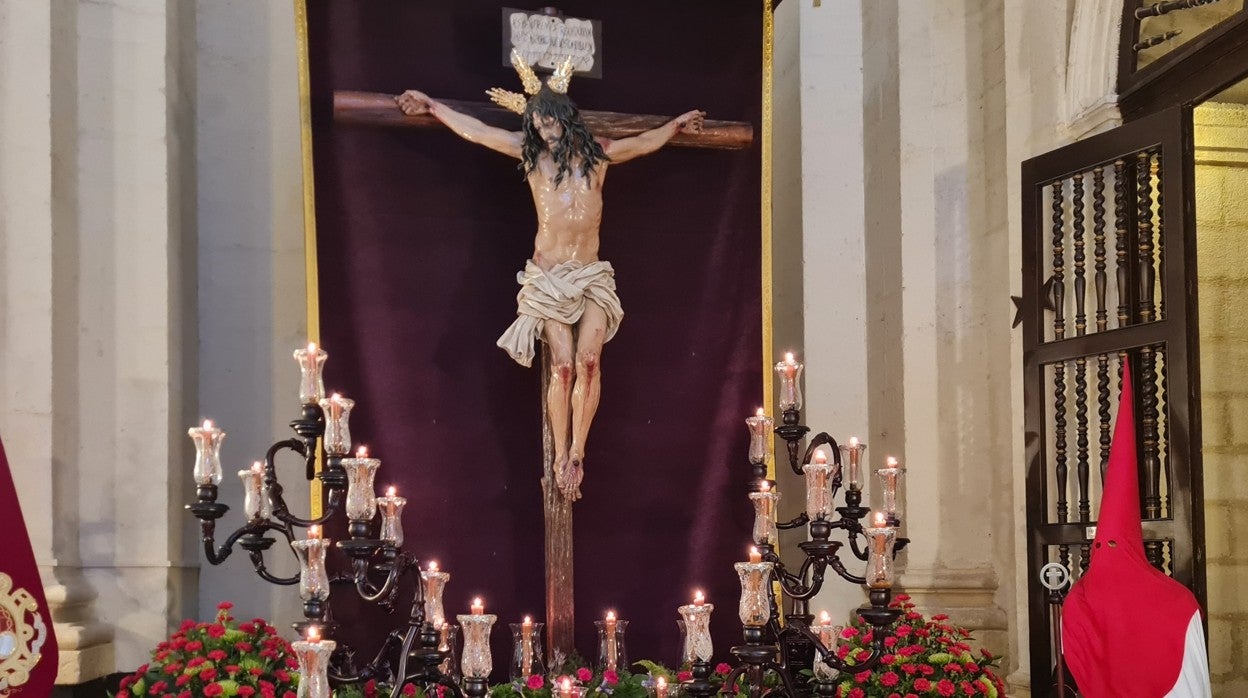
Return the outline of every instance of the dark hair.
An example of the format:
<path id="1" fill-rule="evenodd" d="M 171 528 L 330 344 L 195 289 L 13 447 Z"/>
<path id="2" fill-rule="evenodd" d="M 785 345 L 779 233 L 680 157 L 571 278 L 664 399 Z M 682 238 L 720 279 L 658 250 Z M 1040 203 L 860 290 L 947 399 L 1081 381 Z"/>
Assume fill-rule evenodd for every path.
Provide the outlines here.
<path id="1" fill-rule="evenodd" d="M 540 91 L 529 100 L 523 116 L 523 135 L 521 167 L 527 177 L 536 167 L 538 157 L 545 144 L 533 119 L 534 112 L 543 117 L 553 117 L 563 126 L 563 135 L 551 150 L 552 157 L 558 166 L 555 182 L 559 185 L 566 175 L 572 173 L 572 162 L 577 155 L 582 159 L 581 174 L 586 177 L 600 162 L 610 161 L 601 146 L 586 127 L 574 102 L 564 94 L 556 93 L 544 84 Z"/>

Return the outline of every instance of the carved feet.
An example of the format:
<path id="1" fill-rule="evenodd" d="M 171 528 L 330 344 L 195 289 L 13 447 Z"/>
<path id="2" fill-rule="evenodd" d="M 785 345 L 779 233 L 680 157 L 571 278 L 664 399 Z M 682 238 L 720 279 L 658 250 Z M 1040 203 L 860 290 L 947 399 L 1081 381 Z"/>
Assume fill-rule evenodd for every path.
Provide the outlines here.
<path id="1" fill-rule="evenodd" d="M 554 471 L 556 484 L 565 499 L 573 502 L 581 499 L 580 485 L 584 476 L 583 457 L 570 457 L 565 456 L 554 463 Z"/>

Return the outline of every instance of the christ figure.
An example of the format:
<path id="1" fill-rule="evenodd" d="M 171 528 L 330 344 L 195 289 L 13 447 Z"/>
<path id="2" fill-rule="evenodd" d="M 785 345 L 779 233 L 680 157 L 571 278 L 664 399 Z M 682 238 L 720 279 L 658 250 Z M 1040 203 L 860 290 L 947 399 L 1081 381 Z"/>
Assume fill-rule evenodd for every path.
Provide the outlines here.
<path id="1" fill-rule="evenodd" d="M 516 158 L 532 193 L 537 215 L 537 229 L 532 257 L 519 275 L 518 316 L 497 343 L 524 367 L 532 364 L 535 340 L 544 339 L 551 353 L 551 372 L 547 400 L 555 454 L 553 468 L 558 489 L 570 502 L 580 498 L 587 435 L 600 399 L 602 345 L 613 337 L 623 316 L 610 263 L 599 259 L 599 232 L 603 207 L 602 190 L 608 166 L 655 152 L 681 131 L 701 132 L 705 113 L 694 109 L 657 128 L 629 137 L 615 140 L 595 137 L 586 127 L 577 108 L 566 93 L 572 72 L 571 60 L 564 61 L 544 85 L 515 50 L 511 58 L 529 97 L 495 88 L 487 92 L 495 102 L 523 116 L 522 130 L 510 131 L 486 124 L 412 89 L 397 97 L 398 106 L 408 115 L 430 114 L 464 139 Z"/>

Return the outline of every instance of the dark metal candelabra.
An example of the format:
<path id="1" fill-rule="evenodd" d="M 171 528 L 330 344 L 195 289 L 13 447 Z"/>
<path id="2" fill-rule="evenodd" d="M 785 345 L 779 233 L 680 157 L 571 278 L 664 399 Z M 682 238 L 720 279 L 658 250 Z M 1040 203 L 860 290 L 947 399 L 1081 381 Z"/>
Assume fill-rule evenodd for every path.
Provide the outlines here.
<path id="1" fill-rule="evenodd" d="M 323 468 L 318 474 L 314 470 L 327 425 L 320 407 L 314 402 L 303 405 L 301 416 L 289 424 L 298 436 L 272 444 L 263 461 L 263 496 L 267 496 L 270 511 L 250 518 L 218 547 L 215 538 L 216 523 L 230 508 L 217 500 L 217 484 L 198 484 L 197 501 L 186 506 L 200 521 L 205 555 L 210 564 L 219 565 L 230 556 L 236 544 L 248 553 L 256 573 L 265 581 L 280 585 L 300 584 L 300 575 L 277 577 L 268 570 L 264 557 L 278 539 L 269 535 L 274 532 L 290 543 L 298 540 L 295 530 L 324 525 L 342 514 L 349 480 L 340 455 L 325 455 Z M 403 684 L 412 683 L 427 688 L 443 685 L 455 696 L 485 696 L 480 681 L 466 682 L 465 691 L 458 687 L 455 663 L 447 673 L 438 669 L 452 653 L 450 649 L 440 649 L 440 633 L 424 616 L 424 584 L 416 583 L 406 624 L 391 631 L 373 660 L 360 666 L 350 645 L 339 640 L 330 660 L 328 675 L 331 686 L 376 680 L 394 685 L 392 696 L 399 696 Z M 417 559 L 390 541 L 372 537 L 374 521 L 351 521 L 348 528 L 350 539 L 337 542 L 337 546 L 349 559 L 349 567 L 327 576 L 331 588 L 353 587 L 358 597 L 393 612 L 398 602 L 398 589 L 404 577 L 419 568 Z M 304 459 L 308 481 L 318 478 L 327 495 L 323 515 L 313 519 L 302 519 L 289 512 L 275 468 L 275 456 L 286 449 Z M 313 598 L 304 601 L 304 619 L 293 625 L 302 636 L 309 626 L 317 626 L 325 639 L 333 639 L 337 628 L 328 600 Z"/>
<path id="2" fill-rule="evenodd" d="M 869 589 L 869 603 L 857 609 L 855 613 L 873 627 L 873 649 L 867 657 L 854 657 L 852 666 L 836 654 L 835 647 L 826 646 L 811 628 L 814 617 L 809 611 L 809 602 L 822 588 L 829 568 L 844 580 L 856 584 L 867 584 L 867 578 L 849 572 L 839 556 L 844 544 L 830 539 L 833 530 L 844 530 L 852 554 L 860 561 L 868 561 L 867 535 L 862 520 L 870 511 L 862 505 L 861 490 L 845 489 L 845 505 L 834 509 L 840 518 L 802 514 L 792 520 L 775 524 L 780 530 L 808 526 L 809 539 L 797 544 L 806 556 L 800 567 L 793 571 L 782 562 L 772 543 L 764 542 L 757 545 L 763 561 L 772 563 L 775 585 L 768 585 L 769 618 L 763 626 L 744 628 L 744 644 L 730 649 L 740 663 L 725 679 L 725 686 L 733 686 L 744 677 L 751 698 L 777 694 L 788 696 L 835 696 L 836 682 L 822 678 L 813 683 L 804 680 L 804 672 L 813 672 L 816 658 L 839 672 L 859 672 L 876 667 L 884 653 L 885 632 L 901 615 L 900 609 L 890 607 L 891 591 L 887 586 Z M 831 436 L 822 432 L 812 438 L 799 459 L 800 442 L 811 429 L 801 424 L 800 410 L 795 407 L 783 412 L 783 423 L 774 430 L 785 442 L 789 464 L 796 474 L 803 475 L 802 465 L 809 464 L 820 446 L 829 446 L 834 460 L 832 495 L 842 488 L 841 448 Z M 709 662 L 694 662 L 692 681 L 685 684 L 686 693 L 693 696 L 711 696 L 716 691 L 709 681 Z M 773 490 L 775 483 L 767 479 L 766 462 L 752 459 L 751 492 Z M 768 689 L 763 680 L 768 672 L 777 675 L 780 685 Z M 910 542 L 898 537 L 893 554 Z M 891 514 L 886 523 L 894 527 L 901 525 L 899 519 Z M 780 623 L 785 598 L 790 602 L 789 611 Z M 775 586 L 782 594 L 776 597 Z"/>

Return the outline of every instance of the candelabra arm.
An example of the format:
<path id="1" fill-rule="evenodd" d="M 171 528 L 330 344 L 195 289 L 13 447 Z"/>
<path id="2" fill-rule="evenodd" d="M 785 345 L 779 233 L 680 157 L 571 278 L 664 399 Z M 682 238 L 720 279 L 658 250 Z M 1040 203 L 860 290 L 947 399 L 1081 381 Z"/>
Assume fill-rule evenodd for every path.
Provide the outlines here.
<path id="1" fill-rule="evenodd" d="M 786 588 L 786 595 L 795 600 L 807 601 L 818 594 L 822 587 L 824 579 L 824 572 L 829 562 L 820 558 L 808 558 L 803 567 L 801 576 L 804 588 L 797 593 L 789 593 Z M 813 574 L 810 578 L 811 582 L 807 586 L 804 581 L 807 577 L 809 567 L 815 568 Z"/>
<path id="2" fill-rule="evenodd" d="M 232 553 L 233 547 L 242 536 L 256 531 L 256 526 L 247 524 L 234 531 L 218 549 L 215 544 L 215 520 L 201 520 L 201 533 L 206 557 L 211 565 L 218 565 L 225 561 Z"/>
<path id="3" fill-rule="evenodd" d="M 322 525 L 338 513 L 344 500 L 342 487 L 326 486 L 329 493 L 327 504 L 321 517 L 314 519 L 303 519 L 291 514 L 284 498 L 284 489 L 277 478 L 275 466 L 275 455 L 283 450 L 290 450 L 306 460 L 315 458 L 315 447 L 301 438 L 294 438 L 274 443 L 266 452 L 264 481 L 273 509 L 272 517 L 290 526 L 305 528 L 315 525 Z"/>
<path id="4" fill-rule="evenodd" d="M 732 669 L 728 675 L 726 675 L 723 684 L 723 693 L 726 695 L 736 695 L 740 692 L 736 688 L 736 684 L 745 674 L 750 665 L 740 664 Z"/>
<path id="5" fill-rule="evenodd" d="M 277 585 L 293 585 L 299 582 L 299 574 L 284 578 L 275 576 L 268 571 L 264 561 L 262 551 L 252 549 L 249 553 L 254 568 L 258 575 L 264 580 Z"/>
<path id="6" fill-rule="evenodd" d="M 795 469 L 796 474 L 801 475 L 805 474 L 801 471 L 800 465 L 810 463 L 815 452 L 819 447 L 827 445 L 832 447 L 830 449 L 834 464 L 838 466 L 842 465 L 839 445 L 837 441 L 826 432 L 821 432 L 811 438 L 809 442 L 801 463 Z"/>
<path id="7" fill-rule="evenodd" d="M 807 525 L 811 520 L 806 512 L 803 512 L 790 521 L 776 524 L 778 529 L 787 530 Z"/>
<path id="8" fill-rule="evenodd" d="M 868 551 L 859 545 L 858 539 L 861 534 L 861 526 L 849 527 L 851 526 L 845 526 L 851 550 L 856 558 L 862 561 L 867 561 L 868 557 Z M 858 522 L 851 522 L 855 524 Z"/>
<path id="9" fill-rule="evenodd" d="M 391 698 L 400 698 L 401 695 L 402 685 L 405 681 L 407 676 L 407 667 L 413 644 L 420 633 L 421 628 L 417 625 L 409 625 L 404 637 L 399 654 L 399 662 L 394 674 L 395 680 Z"/>
<path id="10" fill-rule="evenodd" d="M 792 597 L 796 594 L 800 594 L 804 589 L 804 571 L 809 560 L 803 564 L 803 574 L 790 573 L 774 552 L 768 552 L 762 559 L 773 563 L 773 579 L 780 584 L 785 595 Z"/>
<path id="11" fill-rule="evenodd" d="M 356 570 L 355 581 L 357 592 L 362 599 L 371 603 L 378 602 L 388 596 L 393 596 L 397 586 L 398 581 L 404 573 L 410 569 L 411 564 L 406 555 L 401 553 L 399 558 L 390 566 L 385 580 L 380 588 L 376 588 L 368 581 L 368 574 L 370 567 L 367 560 L 355 560 Z M 386 605 L 393 606 L 393 600 L 391 599 Z"/>
<path id="12" fill-rule="evenodd" d="M 385 678 L 383 669 L 388 667 L 386 658 L 393 652 L 396 646 L 400 641 L 398 631 L 391 631 L 383 643 L 373 661 L 357 672 L 349 673 L 344 673 L 331 666 L 328 673 L 329 680 L 337 685 L 356 683 L 363 683 L 374 678 Z"/>
<path id="13" fill-rule="evenodd" d="M 862 585 L 866 584 L 865 577 L 858 576 L 848 572 L 839 558 L 832 558 L 829 563 L 833 570 L 842 578 L 849 582 Z"/>

